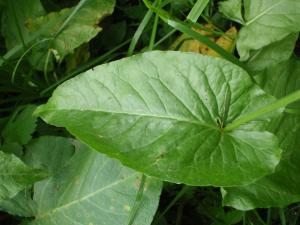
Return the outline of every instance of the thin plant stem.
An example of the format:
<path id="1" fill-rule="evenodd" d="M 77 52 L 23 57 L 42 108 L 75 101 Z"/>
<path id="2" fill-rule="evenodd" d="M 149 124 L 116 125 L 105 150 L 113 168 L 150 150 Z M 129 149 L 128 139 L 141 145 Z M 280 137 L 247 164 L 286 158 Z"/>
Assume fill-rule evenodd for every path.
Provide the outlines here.
<path id="1" fill-rule="evenodd" d="M 141 22 L 135 33 L 132 38 L 128 51 L 127 55 L 129 56 L 133 55 L 135 47 L 136 47 L 137 43 L 145 28 L 149 22 L 153 14 L 154 13 L 150 10 L 148 10 L 148 11 Z"/>
<path id="2" fill-rule="evenodd" d="M 154 44 L 154 47 L 156 47 L 160 44 L 162 43 L 168 38 L 176 32 L 176 29 L 173 29 L 158 41 Z"/>
<path id="3" fill-rule="evenodd" d="M 234 129 L 240 126 L 241 125 L 251 121 L 261 116 L 269 113 L 276 110 L 286 106 L 289 104 L 294 102 L 300 99 L 300 90 L 298 90 L 289 95 L 282 98 L 250 114 L 246 115 L 239 119 L 235 120 L 235 121 L 224 128 L 225 131 L 229 131 Z"/>
<path id="4" fill-rule="evenodd" d="M 189 14 L 188 13 L 187 19 L 193 22 L 196 22 L 209 2 L 209 0 L 198 0 L 194 5 L 192 9 Z"/>
<path id="5" fill-rule="evenodd" d="M 134 204 L 130 212 L 130 213 L 127 225 L 131 225 L 133 224 L 136 217 L 138 211 L 141 205 L 142 200 L 144 191 L 144 189 L 147 177 L 143 174 L 141 180 L 139 187 Z"/>
<path id="6" fill-rule="evenodd" d="M 272 209 L 270 208 L 268 208 L 267 215 L 267 225 L 271 225 L 271 221 Z"/>
<path id="7" fill-rule="evenodd" d="M 44 78 L 47 84 L 49 84 L 49 82 L 47 74 L 48 70 L 48 66 L 50 58 L 52 52 L 51 48 L 50 50 L 49 48 L 47 53 L 45 62 L 44 67 Z"/>
<path id="8" fill-rule="evenodd" d="M 199 42 L 203 43 L 213 50 L 215 51 L 225 59 L 239 66 L 243 67 L 243 64 L 234 56 L 229 53 L 221 47 L 207 37 L 193 30 L 192 25 L 189 24 L 173 18 L 165 11 L 152 5 L 148 0 L 143 0 L 146 6 L 154 12 L 158 14 L 167 24 L 176 29 L 199 41 Z"/>
<path id="9" fill-rule="evenodd" d="M 259 222 L 263 225 L 267 225 L 260 216 L 259 213 L 255 210 L 254 209 L 254 214 L 255 214 Z"/>
<path id="10" fill-rule="evenodd" d="M 156 13 L 153 26 L 150 39 L 149 46 L 149 50 L 152 50 L 154 46 L 156 34 L 157 32 L 158 23 L 159 19 L 159 15 L 157 14 Z M 160 5 L 161 1 L 162 0 L 158 0 L 158 5 Z"/>
<path id="11" fill-rule="evenodd" d="M 53 39 L 54 38 L 48 38 L 37 42 L 27 49 L 22 55 L 17 62 L 14 68 L 11 79 L 11 82 L 14 83 L 16 73 L 19 66 L 25 56 L 35 47 L 42 43 Z"/>
<path id="12" fill-rule="evenodd" d="M 143 32 L 150 21 L 152 17 L 153 13 L 151 9 L 149 9 L 145 15 L 143 19 L 139 25 L 137 29 L 132 38 L 130 45 L 128 49 L 128 51 L 127 55 L 129 56 L 133 55 L 134 51 L 139 40 Z M 166 0 L 168 1 L 164 1 L 161 5 L 161 7 L 163 7 L 172 2 L 172 0 Z M 158 0 L 157 0 L 152 4 L 156 5 L 158 2 Z"/>
<path id="13" fill-rule="evenodd" d="M 283 208 L 281 208 L 279 209 L 279 213 L 281 224 L 282 225 L 286 225 L 286 220 L 285 213 Z"/>
<path id="14" fill-rule="evenodd" d="M 190 188 L 189 186 L 184 186 L 176 195 L 174 198 L 165 209 L 158 217 L 153 223 L 153 225 L 158 225 L 158 224 L 163 217 L 176 203 Z"/>
<path id="15" fill-rule="evenodd" d="M 121 48 L 128 44 L 131 40 L 130 38 L 119 45 L 110 50 L 104 54 L 94 59 L 82 66 L 71 72 L 55 83 L 51 85 L 42 91 L 40 92 L 40 96 L 44 96 L 47 93 L 52 90 L 60 84 L 69 79 L 77 75 L 78 74 L 83 72 L 97 65 L 105 60 L 112 54 L 119 50 Z"/>
<path id="16" fill-rule="evenodd" d="M 88 0 L 81 0 L 72 11 L 65 21 L 64 22 L 60 27 L 59 29 L 54 36 L 54 38 L 55 38 L 60 35 L 70 22 L 76 14 Z"/>
<path id="17" fill-rule="evenodd" d="M 181 225 L 181 223 L 183 212 L 184 204 L 180 204 L 177 211 L 176 224 L 177 225 Z"/>

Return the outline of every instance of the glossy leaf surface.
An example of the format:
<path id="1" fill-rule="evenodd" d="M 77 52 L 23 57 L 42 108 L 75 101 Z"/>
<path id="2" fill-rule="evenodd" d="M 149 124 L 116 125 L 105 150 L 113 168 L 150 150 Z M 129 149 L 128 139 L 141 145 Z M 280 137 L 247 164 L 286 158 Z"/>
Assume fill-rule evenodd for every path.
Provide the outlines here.
<path id="1" fill-rule="evenodd" d="M 272 172 L 279 161 L 281 151 L 278 146 L 277 139 L 273 134 L 264 131 L 265 122 L 269 120 L 270 115 L 259 118 L 232 131 L 224 131 L 222 127 L 274 101 L 273 97 L 265 93 L 251 81 L 247 73 L 238 67 L 224 60 L 207 57 L 192 53 L 166 52 L 155 51 L 131 57 L 97 67 L 61 85 L 54 93 L 52 97 L 46 105 L 40 107 L 37 112 L 46 122 L 58 126 L 64 126 L 75 136 L 95 149 L 119 160 L 126 165 L 139 171 L 168 181 L 196 185 L 204 185 L 227 186 L 250 183 Z"/>

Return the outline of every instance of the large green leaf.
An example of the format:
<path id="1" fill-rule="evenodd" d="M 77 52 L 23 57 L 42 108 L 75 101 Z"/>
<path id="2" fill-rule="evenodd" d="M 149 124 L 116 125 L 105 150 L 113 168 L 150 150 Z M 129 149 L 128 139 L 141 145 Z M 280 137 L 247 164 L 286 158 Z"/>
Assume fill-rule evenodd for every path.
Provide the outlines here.
<path id="1" fill-rule="evenodd" d="M 35 140 L 28 148 L 27 160 L 34 166 L 38 166 L 45 165 L 53 175 L 47 179 L 37 183 L 34 187 L 34 194 L 33 198 L 37 205 L 36 211 L 34 215 L 35 219 L 28 223 L 31 225 L 54 225 L 58 224 L 69 225 L 86 225 L 90 224 L 125 225 L 127 224 L 130 212 L 134 204 L 141 177 L 141 174 L 123 166 L 117 161 L 106 157 L 92 150 L 76 141 L 72 141 L 65 138 L 45 136 Z M 136 225 L 150 225 L 154 214 L 157 208 L 161 189 L 161 182 L 153 178 L 147 178 L 145 189 L 141 205 L 134 223 Z M 75 147 L 75 154 L 67 147 L 67 154 L 65 147 L 72 143 Z M 51 142 L 56 143 L 56 147 L 51 146 Z M 57 159 L 57 162 L 51 159 Z M 50 157 L 49 161 L 46 156 Z M 64 160 L 60 160 L 61 156 Z"/>
<path id="2" fill-rule="evenodd" d="M 243 26 L 239 33 L 237 40 L 237 48 L 242 60 L 246 60 L 249 56 L 251 50 L 256 50 L 275 42 L 281 40 L 290 34 L 300 31 L 300 2 L 293 0 L 244 0 L 243 3 L 244 10 L 243 21 L 240 20 Z M 235 10 L 235 14 L 232 9 L 242 6 L 241 1 L 243 0 L 230 0 L 220 4 L 220 10 L 231 19 L 237 21 L 237 18 L 241 18 L 240 14 L 241 10 Z"/>
<path id="3" fill-rule="evenodd" d="M 264 122 L 269 120 L 270 115 L 253 121 L 230 131 L 224 130 L 224 126 L 274 101 L 273 97 L 265 93 L 253 83 L 246 72 L 233 64 L 221 59 L 216 59 L 192 53 L 168 52 L 155 51 L 124 59 L 97 67 L 61 85 L 54 93 L 52 97 L 46 105 L 40 107 L 37 112 L 46 122 L 58 126 L 64 126 L 75 136 L 95 149 L 119 160 L 126 165 L 139 171 L 168 181 L 196 185 L 230 186 L 250 183 L 272 172 L 281 158 L 276 136 L 264 130 L 265 126 Z"/>
<path id="4" fill-rule="evenodd" d="M 60 57 L 62 58 L 66 55 L 73 52 L 74 49 L 78 47 L 84 43 L 88 42 L 99 33 L 102 29 L 98 25 L 103 18 L 108 15 L 112 13 L 115 4 L 115 0 L 82 0 L 78 5 L 72 8 L 67 8 L 62 10 L 58 12 L 52 12 L 45 16 L 37 18 L 33 20 L 28 21 L 28 28 L 34 32 L 41 29 L 49 24 L 51 24 L 48 29 L 43 31 L 42 36 L 46 38 L 55 38 L 47 44 L 47 48 L 55 49 Z M 45 56 L 48 52 L 43 52 Z"/>
<path id="5" fill-rule="evenodd" d="M 282 159 L 277 168 L 275 173 L 260 180 L 256 183 L 241 187 L 227 188 L 223 191 L 223 202 L 225 205 L 232 206 L 238 209 L 245 210 L 261 207 L 282 207 L 294 202 L 300 201 L 300 167 L 299 163 L 300 159 L 300 114 L 285 114 L 281 118 L 273 120 L 268 129 L 269 130 L 277 135 L 279 139 L 281 148 L 283 149 Z M 300 66 L 299 59 L 292 59 L 288 61 L 272 67 L 265 71 L 260 82 L 264 89 L 278 97 L 284 96 L 300 88 Z M 298 102 L 290 106 L 299 108 L 300 104 Z"/>
<path id="6" fill-rule="evenodd" d="M 23 163 L 20 159 L 15 156 L 11 154 L 7 154 L 0 151 L 0 202 L 7 199 L 12 197 L 20 191 L 33 184 L 33 183 L 46 177 L 48 175 L 42 170 L 38 169 L 34 169 L 30 167 Z"/>

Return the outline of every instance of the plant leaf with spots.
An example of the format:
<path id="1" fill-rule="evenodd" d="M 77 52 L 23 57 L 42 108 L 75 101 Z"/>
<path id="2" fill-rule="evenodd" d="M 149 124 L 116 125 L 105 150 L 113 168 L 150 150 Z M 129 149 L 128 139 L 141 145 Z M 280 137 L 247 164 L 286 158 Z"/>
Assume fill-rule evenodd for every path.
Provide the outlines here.
<path id="1" fill-rule="evenodd" d="M 34 32 L 41 29 L 46 26 L 50 28 L 44 31 L 41 36 L 47 38 L 54 38 L 46 45 L 47 49 L 41 48 L 40 56 L 46 55 L 48 49 L 55 49 L 62 60 L 67 54 L 73 53 L 74 49 L 85 43 L 89 42 L 93 38 L 103 29 L 98 25 L 104 17 L 112 13 L 115 5 L 115 0 L 82 0 L 74 8 L 65 8 L 58 12 L 52 12 L 42 17 L 37 18 L 33 20 L 29 20 L 27 26 L 30 31 Z"/>
<path id="2" fill-rule="evenodd" d="M 127 225 L 129 215 L 134 203 L 142 174 L 122 166 L 118 161 L 108 158 L 90 149 L 77 141 L 60 137 L 53 137 L 47 136 L 34 140 L 28 148 L 28 154 L 25 159 L 33 166 L 42 167 L 47 167 L 52 176 L 45 180 L 35 184 L 34 189 L 33 199 L 36 204 L 34 219 L 27 224 L 30 225 L 55 225 L 59 224 L 70 225 L 77 225 L 104 224 L 111 225 L 115 224 L 122 225 Z M 157 208 L 161 189 L 161 182 L 153 178 L 147 178 L 142 203 L 135 220 L 134 225 L 150 225 L 154 214 Z"/>
<path id="3" fill-rule="evenodd" d="M 273 102 L 275 98 L 267 94 L 254 84 L 246 72 L 240 68 L 224 60 L 191 53 L 153 51 L 142 54 L 97 67 L 62 84 L 55 92 L 47 104 L 39 107 L 36 113 L 42 117 L 45 121 L 56 126 L 66 127 L 77 138 L 95 149 L 119 160 L 124 164 L 141 172 L 172 182 L 198 185 L 231 186 L 251 183 L 260 178 L 273 172 L 280 159 L 280 150 L 277 139 L 272 133 L 264 131 L 266 122 L 278 112 L 261 117 L 230 131 L 224 129 L 227 125 Z"/>

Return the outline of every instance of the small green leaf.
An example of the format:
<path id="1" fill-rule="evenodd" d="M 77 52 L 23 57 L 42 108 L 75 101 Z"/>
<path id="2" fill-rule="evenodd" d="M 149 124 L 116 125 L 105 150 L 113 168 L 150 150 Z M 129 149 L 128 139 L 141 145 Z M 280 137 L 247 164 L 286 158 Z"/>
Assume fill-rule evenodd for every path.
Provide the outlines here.
<path id="1" fill-rule="evenodd" d="M 56 126 L 66 127 L 72 134 L 95 149 L 119 160 L 126 165 L 144 173 L 172 182 L 198 185 L 231 186 L 251 183 L 260 178 L 273 172 L 279 161 L 281 151 L 276 137 L 272 134 L 265 131 L 267 121 L 279 112 L 275 112 L 255 119 L 228 132 L 224 126 L 242 118 L 275 101 L 273 97 L 267 94 L 254 84 L 246 72 L 240 68 L 224 60 L 207 57 L 192 53 L 168 52 L 154 51 L 131 57 L 97 67 L 63 84 L 54 92 L 53 96 L 46 105 L 39 107 L 36 112 L 47 122 Z M 218 124 L 218 118 L 227 120 Z"/>
<path id="2" fill-rule="evenodd" d="M 45 172 L 39 169 L 34 169 L 30 167 L 23 163 L 20 159 L 13 155 L 4 153 L 0 151 L 0 202 L 7 199 L 12 197 L 20 191 L 33 184 L 33 183 L 46 177 L 47 175 Z"/>

